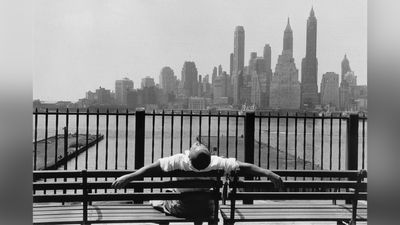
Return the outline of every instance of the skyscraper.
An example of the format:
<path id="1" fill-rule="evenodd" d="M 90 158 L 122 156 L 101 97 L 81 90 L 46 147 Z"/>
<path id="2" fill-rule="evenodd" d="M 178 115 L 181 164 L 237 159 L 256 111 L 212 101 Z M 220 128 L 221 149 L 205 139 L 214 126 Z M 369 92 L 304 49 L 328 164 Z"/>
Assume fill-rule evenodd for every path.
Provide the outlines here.
<path id="1" fill-rule="evenodd" d="M 229 73 L 231 77 L 233 74 L 233 63 L 234 55 L 232 52 L 230 55 L 230 70 Z"/>
<path id="2" fill-rule="evenodd" d="M 347 59 L 347 55 L 345 54 L 341 64 L 341 82 L 345 81 L 344 80 L 345 74 L 350 71 L 351 71 L 350 64 L 349 65 L 349 60 Z"/>
<path id="3" fill-rule="evenodd" d="M 239 71 L 243 70 L 244 64 L 244 58 L 245 38 L 245 32 L 243 26 L 238 26 L 235 28 L 234 35 L 234 47 L 233 66 L 233 72 L 236 76 L 237 75 Z"/>
<path id="4" fill-rule="evenodd" d="M 263 57 L 264 59 L 266 64 L 265 69 L 266 67 L 266 80 L 265 89 L 266 87 L 265 93 L 264 108 L 269 108 L 270 89 L 270 88 L 272 77 L 271 60 L 271 48 L 269 44 L 267 44 L 264 46 Z"/>
<path id="5" fill-rule="evenodd" d="M 325 106 L 328 105 L 331 107 L 339 107 L 339 75 L 333 72 L 328 72 L 324 74 L 323 75 L 321 82 L 321 105 Z"/>
<path id="6" fill-rule="evenodd" d="M 182 78 L 181 76 L 183 93 L 186 97 L 188 97 L 198 96 L 198 72 L 196 66 L 194 62 L 186 61 L 183 66 L 182 71 Z"/>
<path id="7" fill-rule="evenodd" d="M 116 100 L 117 104 L 122 105 L 127 105 L 127 93 L 132 90 L 133 90 L 134 86 L 134 85 L 133 81 L 127 78 L 123 78 L 122 80 L 116 80 L 115 83 L 115 92 Z"/>
<path id="8" fill-rule="evenodd" d="M 167 66 L 162 68 L 160 73 L 159 80 L 160 88 L 164 90 L 167 93 L 177 93 L 177 85 L 176 87 L 177 79 L 175 75 L 174 76 L 174 71 L 169 67 Z"/>
<path id="9" fill-rule="evenodd" d="M 300 83 L 298 80 L 298 70 L 296 67 L 293 56 L 293 36 L 289 21 L 289 19 L 284 33 L 283 44 L 283 50 L 281 55 L 279 55 L 277 64 L 275 69 L 275 73 L 272 78 L 270 90 L 270 107 L 276 109 L 299 109 L 300 105 Z"/>
<path id="10" fill-rule="evenodd" d="M 312 7 L 309 17 L 307 21 L 306 46 L 306 56 L 302 59 L 301 82 L 301 107 L 305 108 L 309 107 L 313 108 L 319 103 L 318 90 L 317 79 L 318 61 L 316 55 L 317 30 L 317 21 Z"/>
<path id="11" fill-rule="evenodd" d="M 282 54 L 285 54 L 292 58 L 293 54 L 293 33 L 290 25 L 290 21 L 288 17 L 287 24 L 287 25 L 284 32 L 283 43 L 283 50 Z"/>
<path id="12" fill-rule="evenodd" d="M 238 26 L 235 28 L 234 35 L 234 40 L 233 71 L 233 75 L 232 79 L 233 87 L 233 102 L 236 106 L 240 104 L 240 95 L 241 81 L 240 83 L 241 77 L 240 79 L 241 74 L 243 74 L 244 63 L 244 59 L 245 37 L 245 32 L 243 26 Z"/>
<path id="13" fill-rule="evenodd" d="M 154 78 L 147 76 L 144 78 L 142 78 L 141 83 L 141 87 L 142 89 L 148 87 L 154 87 L 155 85 Z"/>

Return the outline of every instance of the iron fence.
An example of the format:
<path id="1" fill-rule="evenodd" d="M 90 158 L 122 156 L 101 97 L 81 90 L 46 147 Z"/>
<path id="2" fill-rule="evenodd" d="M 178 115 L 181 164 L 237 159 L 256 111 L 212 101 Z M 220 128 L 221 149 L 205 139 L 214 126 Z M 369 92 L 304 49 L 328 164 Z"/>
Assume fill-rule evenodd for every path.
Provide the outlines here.
<path id="1" fill-rule="evenodd" d="M 33 113 L 33 170 L 50 169 L 79 170 L 83 169 L 106 170 L 124 170 L 137 169 L 160 158 L 185 151 L 198 139 L 209 147 L 213 154 L 228 157 L 234 157 L 239 160 L 254 163 L 265 168 L 274 169 L 314 169 L 335 170 L 358 169 L 367 167 L 367 116 L 355 114 L 348 115 L 338 114 L 327 115 L 312 113 L 248 112 L 242 115 L 235 111 L 210 111 L 166 110 L 149 112 L 141 111 L 98 111 L 83 110 L 70 111 L 48 110 L 40 111 L 36 109 Z"/>

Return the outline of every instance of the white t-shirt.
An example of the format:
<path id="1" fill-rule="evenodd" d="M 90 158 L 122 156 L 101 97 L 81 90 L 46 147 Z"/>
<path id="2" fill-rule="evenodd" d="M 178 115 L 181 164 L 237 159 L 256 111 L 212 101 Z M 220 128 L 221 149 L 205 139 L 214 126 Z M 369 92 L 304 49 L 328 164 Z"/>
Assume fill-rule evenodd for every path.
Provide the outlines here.
<path id="1" fill-rule="evenodd" d="M 236 170 L 239 166 L 235 158 L 224 158 L 217 156 L 211 156 L 211 160 L 209 166 L 202 170 L 199 170 L 193 167 L 190 161 L 189 156 L 189 151 L 186 151 L 182 154 L 175 154 L 175 155 L 159 159 L 161 169 L 166 172 L 177 170 L 189 171 L 204 172 L 214 170 L 224 170 L 226 174 L 234 170 Z"/>
<path id="2" fill-rule="evenodd" d="M 211 158 L 209 166 L 202 170 L 199 170 L 193 167 L 189 158 L 189 152 L 188 150 L 181 154 L 177 154 L 159 159 L 161 169 L 165 172 L 176 170 L 190 171 L 203 172 L 214 170 L 223 170 L 227 174 L 234 170 L 238 169 L 239 165 L 235 158 L 224 158 L 217 156 L 211 156 Z M 192 189 L 184 188 L 186 189 L 179 189 L 180 192 L 195 191 L 203 191 L 205 190 L 200 188 Z M 188 179 L 209 179 L 207 178 L 185 178 Z M 183 178 L 178 178 L 181 179 Z"/>

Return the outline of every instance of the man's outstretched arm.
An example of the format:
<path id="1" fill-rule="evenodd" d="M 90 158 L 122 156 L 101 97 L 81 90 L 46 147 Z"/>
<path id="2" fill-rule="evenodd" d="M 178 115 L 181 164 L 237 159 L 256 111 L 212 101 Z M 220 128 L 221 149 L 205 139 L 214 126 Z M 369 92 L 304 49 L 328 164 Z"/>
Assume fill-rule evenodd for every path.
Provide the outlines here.
<path id="1" fill-rule="evenodd" d="M 156 176 L 162 173 L 162 169 L 161 169 L 159 160 L 157 160 L 157 161 L 149 165 L 145 166 L 134 172 L 129 174 L 124 175 L 118 178 L 112 183 L 112 187 L 117 189 L 118 188 L 124 188 L 127 184 L 133 180 L 145 177 L 152 176 Z"/>
<path id="2" fill-rule="evenodd" d="M 273 183 L 275 187 L 275 188 L 279 189 L 279 190 L 283 188 L 283 182 L 280 176 L 276 174 L 271 171 L 257 166 L 253 164 L 237 161 L 238 162 L 240 171 L 241 171 L 246 174 L 253 176 L 267 176 Z"/>

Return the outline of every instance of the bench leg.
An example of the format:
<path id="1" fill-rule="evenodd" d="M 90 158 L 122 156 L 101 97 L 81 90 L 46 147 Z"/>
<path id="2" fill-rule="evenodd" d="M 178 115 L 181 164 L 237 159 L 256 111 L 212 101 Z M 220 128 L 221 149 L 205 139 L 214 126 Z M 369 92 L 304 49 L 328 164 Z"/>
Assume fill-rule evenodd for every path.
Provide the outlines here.
<path id="1" fill-rule="evenodd" d="M 224 220 L 223 223 L 225 225 L 232 225 L 235 223 L 230 221 L 231 220 Z"/>

